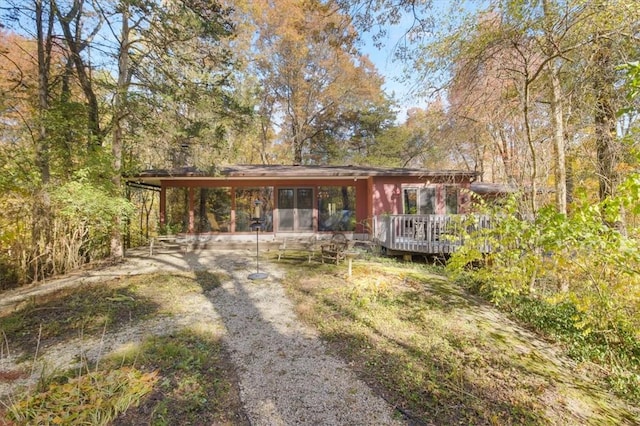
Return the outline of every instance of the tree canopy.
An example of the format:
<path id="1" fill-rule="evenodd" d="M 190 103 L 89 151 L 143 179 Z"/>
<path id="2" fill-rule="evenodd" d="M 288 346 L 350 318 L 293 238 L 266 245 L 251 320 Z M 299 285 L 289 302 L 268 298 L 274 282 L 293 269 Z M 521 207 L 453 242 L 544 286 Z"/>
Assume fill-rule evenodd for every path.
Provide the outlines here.
<path id="1" fill-rule="evenodd" d="M 599 201 L 616 196 L 618 186 L 637 166 L 637 88 L 634 84 L 633 61 L 638 55 L 638 11 L 633 1 L 538 1 L 444 2 L 403 0 L 239 2 L 207 1 L 170 2 L 113 0 L 107 2 L 36 0 L 9 0 L 0 9 L 4 26 L 0 35 L 1 164 L 5 172 L 0 180 L 7 206 L 26 195 L 31 203 L 4 212 L 3 223 L 21 223 L 2 245 L 30 246 L 23 264 L 37 264 L 54 241 L 48 230 L 57 216 L 51 188 L 80 183 L 117 199 L 126 195 L 120 177 L 142 169 L 193 166 L 206 170 L 230 163 L 356 164 L 466 169 L 479 172 L 482 180 L 515 185 L 525 194 L 523 208 L 532 214 L 549 202 L 565 215 L 580 194 Z M 381 89 L 386 81 L 362 49 L 365 36 L 390 52 L 413 80 L 414 94 L 428 100 L 428 106 L 405 111 L 402 123 L 397 118 L 399 103 Z M 127 209 L 123 206 L 107 231 L 111 256 L 120 256 Z M 404 35 L 394 46 L 384 46 L 385 38 L 399 27 Z M 89 259 L 97 253 L 77 253 Z"/>

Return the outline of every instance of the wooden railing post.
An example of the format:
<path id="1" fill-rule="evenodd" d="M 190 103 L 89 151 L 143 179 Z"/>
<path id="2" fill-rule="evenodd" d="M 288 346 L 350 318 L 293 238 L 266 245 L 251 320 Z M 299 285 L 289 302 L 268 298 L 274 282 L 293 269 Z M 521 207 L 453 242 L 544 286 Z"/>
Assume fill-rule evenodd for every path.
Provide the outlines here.
<path id="1" fill-rule="evenodd" d="M 390 250 L 433 254 L 452 253 L 465 242 L 463 235 L 466 215 L 386 215 L 384 216 L 376 216 L 374 220 L 377 238 L 382 246 Z M 482 215 L 477 217 L 474 227 L 481 229 L 487 228 L 491 225 L 487 216 Z M 488 246 L 485 250 L 491 250 Z"/>

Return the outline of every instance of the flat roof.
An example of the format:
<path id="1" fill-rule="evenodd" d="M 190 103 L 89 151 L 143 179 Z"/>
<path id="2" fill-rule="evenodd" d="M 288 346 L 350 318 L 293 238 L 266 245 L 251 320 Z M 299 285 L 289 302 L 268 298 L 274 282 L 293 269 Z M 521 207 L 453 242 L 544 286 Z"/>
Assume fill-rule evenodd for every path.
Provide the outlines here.
<path id="1" fill-rule="evenodd" d="M 502 183 L 480 182 L 474 182 L 470 185 L 470 189 L 475 192 L 482 195 L 492 195 L 509 194 L 517 192 L 518 190 L 517 186 Z"/>
<path id="2" fill-rule="evenodd" d="M 185 167 L 168 170 L 164 169 L 153 169 L 143 171 L 136 175 L 124 177 L 127 181 L 159 186 L 161 180 L 192 180 L 196 179 L 215 180 L 281 179 L 362 178 L 374 176 L 419 177 L 457 177 L 473 179 L 478 176 L 478 172 L 455 170 L 434 170 L 407 168 L 386 168 L 355 166 L 326 166 L 304 165 L 233 165 L 207 171 L 200 170 L 194 167 Z"/>

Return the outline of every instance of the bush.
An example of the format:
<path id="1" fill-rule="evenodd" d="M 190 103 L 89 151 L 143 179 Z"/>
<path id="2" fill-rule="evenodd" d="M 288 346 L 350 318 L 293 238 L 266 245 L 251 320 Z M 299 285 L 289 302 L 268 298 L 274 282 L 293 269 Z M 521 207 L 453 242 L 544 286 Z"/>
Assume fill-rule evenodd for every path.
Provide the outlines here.
<path id="1" fill-rule="evenodd" d="M 638 240 L 638 229 L 624 229 L 621 213 L 640 214 L 640 177 L 634 175 L 619 187 L 620 196 L 595 205 L 584 201 L 567 216 L 559 214 L 551 207 L 544 208 L 532 219 L 522 219 L 514 197 L 498 210 L 488 211 L 494 227 L 466 235 L 464 246 L 451 257 L 448 270 L 467 287 L 471 287 L 524 322 L 537 331 L 566 343 L 570 355 L 577 359 L 594 361 L 606 366 L 614 377 L 629 377 L 616 386 L 629 395 L 640 395 L 637 378 L 640 371 L 640 246 Z M 477 249 L 486 243 L 492 248 L 489 254 Z M 621 376 L 614 371 L 625 371 Z"/>
<path id="2" fill-rule="evenodd" d="M 7 192 L 0 197 L 4 208 L 0 211 L 0 282 L 4 287 L 37 281 L 51 275 L 61 274 L 77 268 L 90 260 L 102 258 L 109 255 L 111 232 L 115 223 L 114 218 L 126 218 L 133 210 L 131 206 L 125 199 L 112 196 L 108 191 L 84 181 L 66 183 L 49 192 L 28 196 L 22 194 Z"/>

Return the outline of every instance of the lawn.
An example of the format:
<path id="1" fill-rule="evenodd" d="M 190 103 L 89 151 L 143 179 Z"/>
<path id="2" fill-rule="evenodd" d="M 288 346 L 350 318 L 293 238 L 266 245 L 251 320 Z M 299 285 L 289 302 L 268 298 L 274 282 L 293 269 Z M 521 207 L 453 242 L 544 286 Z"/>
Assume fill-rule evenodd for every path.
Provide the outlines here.
<path id="1" fill-rule="evenodd" d="M 609 392 L 591 365 L 576 363 L 563 355 L 561 345 L 538 337 L 448 279 L 434 266 L 372 257 L 354 261 L 353 275 L 348 278 L 346 265 L 308 263 L 304 253 L 294 253 L 276 264 L 286 271 L 283 282 L 301 320 L 318 331 L 331 353 L 342 358 L 373 390 L 397 409 L 398 415 L 416 424 L 639 424 L 638 410 Z M 4 424 L 153 424 L 248 424 L 240 399 L 238 377 L 223 342 L 224 331 L 206 316 L 207 293 L 228 278 L 225 274 L 197 271 L 119 277 L 104 283 L 54 293 L 0 319 L 0 391 Z"/>
<path id="2" fill-rule="evenodd" d="M 302 261 L 285 261 L 288 272 L 285 284 L 289 294 L 296 302 L 300 318 L 319 331 L 334 352 L 345 358 L 364 380 L 404 414 L 419 424 L 636 424 L 640 421 L 638 411 L 606 390 L 603 381 L 593 373 L 593 365 L 579 364 L 562 355 L 562 348 L 553 342 L 543 340 L 515 323 L 480 298 L 470 294 L 445 278 L 439 269 L 429 265 L 372 258 L 355 262 L 352 277 L 346 277 L 346 266 L 306 264 Z"/>

